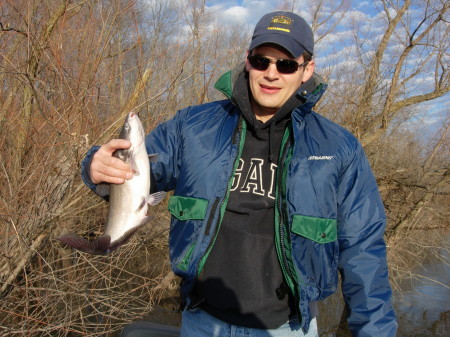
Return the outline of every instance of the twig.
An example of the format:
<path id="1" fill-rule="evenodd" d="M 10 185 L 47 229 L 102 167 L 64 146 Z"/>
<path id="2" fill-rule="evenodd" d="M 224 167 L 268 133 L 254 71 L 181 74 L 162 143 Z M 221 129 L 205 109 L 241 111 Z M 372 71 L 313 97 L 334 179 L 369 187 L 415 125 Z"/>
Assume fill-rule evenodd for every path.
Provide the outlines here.
<path id="1" fill-rule="evenodd" d="M 3 294 L 6 290 L 9 285 L 15 280 L 20 272 L 26 265 L 39 247 L 43 241 L 48 235 L 47 233 L 41 233 L 34 241 L 31 246 L 24 254 L 24 255 L 17 265 L 15 269 L 4 283 L 0 289 L 0 294 Z"/>

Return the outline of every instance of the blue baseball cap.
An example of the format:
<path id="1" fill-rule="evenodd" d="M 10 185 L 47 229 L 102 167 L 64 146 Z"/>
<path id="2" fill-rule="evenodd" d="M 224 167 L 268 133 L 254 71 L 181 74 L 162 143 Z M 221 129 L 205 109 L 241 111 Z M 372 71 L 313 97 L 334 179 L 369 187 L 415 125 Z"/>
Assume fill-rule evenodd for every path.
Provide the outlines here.
<path id="1" fill-rule="evenodd" d="M 270 43 L 278 45 L 285 49 L 296 58 L 302 55 L 307 50 L 312 56 L 314 52 L 314 36 L 311 28 L 307 22 L 301 17 L 291 12 L 281 11 L 276 11 L 278 12 L 269 13 L 265 15 L 260 19 L 255 28 L 249 50 L 251 50 L 261 45 Z"/>

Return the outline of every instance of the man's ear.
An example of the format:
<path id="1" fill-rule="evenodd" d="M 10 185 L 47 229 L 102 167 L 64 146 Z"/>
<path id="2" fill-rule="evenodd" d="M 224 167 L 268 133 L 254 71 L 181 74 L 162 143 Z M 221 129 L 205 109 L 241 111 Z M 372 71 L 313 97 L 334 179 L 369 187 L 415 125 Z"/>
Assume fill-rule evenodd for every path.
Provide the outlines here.
<path id="1" fill-rule="evenodd" d="M 315 62 L 316 61 L 312 60 L 311 61 L 310 60 L 305 68 L 303 75 L 302 83 L 303 83 L 309 80 L 312 76 L 314 72 L 315 66 Z"/>
<path id="2" fill-rule="evenodd" d="M 247 58 L 250 53 L 249 49 L 248 51 L 247 49 L 245 60 L 245 68 L 247 72 L 249 72 L 251 68 L 251 67 Z"/>

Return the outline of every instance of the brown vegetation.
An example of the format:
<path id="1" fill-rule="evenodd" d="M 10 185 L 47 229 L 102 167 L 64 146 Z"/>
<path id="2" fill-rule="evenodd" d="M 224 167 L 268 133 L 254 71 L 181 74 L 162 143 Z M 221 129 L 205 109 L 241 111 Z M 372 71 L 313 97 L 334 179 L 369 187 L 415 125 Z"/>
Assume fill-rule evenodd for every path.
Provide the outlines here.
<path id="1" fill-rule="evenodd" d="M 129 108 L 137 108 L 147 130 L 169 117 L 179 108 L 218 98 L 211 86 L 219 75 L 242 60 L 248 41 L 250 27 L 238 26 L 225 30 L 215 23 L 203 0 L 188 0 L 182 9 L 172 1 L 90 0 L 3 0 L 0 5 L 0 188 L 0 335 L 5 336 L 96 336 L 111 335 L 127 322 L 143 317 L 162 299 L 174 296 L 177 281 L 169 271 L 166 243 L 170 218 L 162 205 L 155 210 L 156 218 L 118 252 L 106 257 L 93 257 L 64 249 L 54 238 L 63 232 L 74 231 L 87 238 L 102 233 L 107 205 L 82 185 L 79 174 L 81 162 L 88 148 L 113 137 Z M 448 37 L 448 1 L 421 1 L 423 21 L 412 18 L 410 1 L 403 1 L 401 7 L 393 11 L 393 4 L 386 0 L 380 11 L 386 14 L 385 32 L 379 43 L 366 44 L 372 37 L 358 30 L 358 22 L 354 21 L 354 52 L 357 57 L 352 65 L 319 64 L 318 71 L 324 73 L 332 85 L 316 110 L 344 125 L 360 137 L 377 175 L 389 218 L 387 236 L 393 276 L 409 278 L 407 258 L 411 257 L 411 242 L 419 246 L 414 229 L 448 227 L 448 120 L 444 121 L 435 138 L 424 143 L 417 131 L 403 126 L 422 109 L 418 104 L 444 95 L 449 90 Z M 310 9 L 319 43 L 323 43 L 345 16 L 342 4 L 317 0 Z M 411 85 L 426 75 L 434 77 L 434 85 L 430 88 Z M 336 10 L 331 15 L 321 16 L 325 5 L 332 5 Z M 294 2 L 283 2 L 290 10 Z M 412 256 L 420 264 L 419 255 Z"/>

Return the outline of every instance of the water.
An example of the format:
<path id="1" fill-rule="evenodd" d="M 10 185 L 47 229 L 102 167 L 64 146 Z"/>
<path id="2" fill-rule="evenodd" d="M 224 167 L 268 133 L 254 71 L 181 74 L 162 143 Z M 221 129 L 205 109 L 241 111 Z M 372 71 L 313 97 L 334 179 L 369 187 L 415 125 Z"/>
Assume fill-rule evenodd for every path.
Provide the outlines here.
<path id="1" fill-rule="evenodd" d="M 414 255 L 426 256 L 421 263 L 411 267 L 410 271 L 415 277 L 402 280 L 395 280 L 398 289 L 393 291 L 393 299 L 399 327 L 397 337 L 450 337 L 450 269 L 448 264 L 450 260 L 448 249 L 441 248 L 437 254 L 432 254 L 433 248 L 427 249 L 425 243 L 421 242 L 424 246 L 419 248 L 415 245 L 407 246 L 411 251 L 420 249 L 420 255 L 416 251 Z M 342 296 L 339 291 L 319 304 L 319 315 L 318 319 L 320 335 L 322 337 L 351 336 L 345 333 L 336 333 L 343 307 Z M 439 233 L 416 233 L 415 240 L 424 240 L 429 237 L 431 242 L 437 236 L 443 238 L 440 246 L 447 246 L 450 241 L 450 230 Z"/>
<path id="2" fill-rule="evenodd" d="M 450 336 L 450 269 L 448 265 L 449 257 L 448 251 L 441 249 L 440 254 L 441 259 L 435 256 L 426 258 L 422 266 L 414 269 L 413 273 L 422 275 L 407 282 L 401 282 L 399 290 L 394 291 L 394 303 L 399 323 L 399 329 L 398 336 L 409 336 L 413 337 L 432 336 Z"/>

